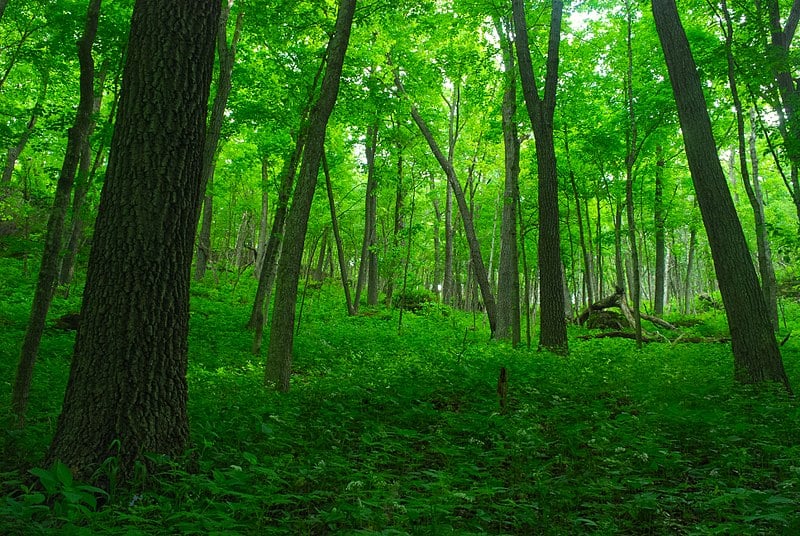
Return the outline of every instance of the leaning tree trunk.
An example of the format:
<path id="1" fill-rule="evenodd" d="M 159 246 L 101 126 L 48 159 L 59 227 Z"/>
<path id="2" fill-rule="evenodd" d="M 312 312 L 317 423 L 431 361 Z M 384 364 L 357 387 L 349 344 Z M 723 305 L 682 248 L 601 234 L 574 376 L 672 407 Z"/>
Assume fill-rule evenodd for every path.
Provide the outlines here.
<path id="1" fill-rule="evenodd" d="M 486 269 L 473 223 L 472 215 L 467 205 L 464 193 L 455 171 L 449 159 L 443 154 L 425 121 L 420 114 L 416 106 L 412 104 L 411 109 L 412 117 L 448 179 L 449 186 L 452 191 L 458 206 L 470 253 L 470 259 L 480 290 L 492 334 L 495 332 L 497 324 L 496 303 L 492 293 Z M 395 82 L 400 91 L 405 94 L 403 86 L 399 78 L 399 74 L 395 71 Z"/>
<path id="2" fill-rule="evenodd" d="M 744 383 L 771 381 L 783 384 L 787 390 L 791 390 L 748 248 L 717 154 L 717 150 L 699 76 L 692 55 L 687 38 L 680 21 L 674 0 L 652 0 L 652 7 L 657 29 L 664 53 L 674 94 L 683 135 L 686 153 L 695 190 L 708 237 L 717 277 L 731 333 L 735 380 Z"/>
<path id="3" fill-rule="evenodd" d="M 556 99 L 563 0 L 556 0 L 552 2 L 545 82 L 544 97 L 540 97 L 534 76 L 523 0 L 512 0 L 513 15 L 517 37 L 516 47 L 522 87 L 528 113 L 534 132 L 539 178 L 538 194 L 539 210 L 539 245 L 538 252 L 540 279 L 540 346 L 557 353 L 564 354 L 568 353 L 565 312 L 563 275 L 560 246 L 560 232 L 557 165 L 554 145 L 553 122 Z"/>
<path id="4" fill-rule="evenodd" d="M 346 259 L 344 254 L 344 250 L 339 227 L 330 175 L 330 171 L 328 167 L 327 159 L 323 152 L 322 163 L 325 180 L 331 218 L 331 224 L 335 242 L 340 273 L 346 305 L 347 314 L 351 316 L 356 314 L 351 295 Z"/>
<path id="5" fill-rule="evenodd" d="M 92 49 L 97 32 L 101 0 L 92 0 L 88 7 L 85 29 L 82 37 L 78 42 L 78 57 L 80 65 L 80 98 L 74 123 L 68 132 L 67 146 L 45 235 L 45 244 L 29 319 L 22 347 L 12 394 L 12 409 L 22 424 L 26 413 L 31 381 L 48 310 L 52 300 L 59 269 L 59 258 L 66 215 L 78 165 L 84 146 L 88 141 L 94 97 L 94 64 Z"/>
<path id="6" fill-rule="evenodd" d="M 114 457 L 121 481 L 132 475 L 137 461 L 147 462 L 146 453 L 178 456 L 185 451 L 189 437 L 186 379 L 190 273 L 201 195 L 200 182 L 209 92 L 213 69 L 214 36 L 221 3 L 217 0 L 138 0 L 134 9 L 118 114 L 90 255 L 79 328 L 62 410 L 46 462 L 59 460 L 72 469 L 77 478 L 87 479 L 110 457 Z"/>
<path id="7" fill-rule="evenodd" d="M 327 123 L 337 99 L 342 69 L 347 48 L 355 9 L 356 0 L 341 0 L 339 7 L 334 33 L 329 44 L 328 61 L 318 100 L 311 113 L 306 145 L 291 208 L 287 216 L 285 244 L 278 265 L 275 296 L 276 311 L 272 319 L 265 377 L 266 384 L 274 384 L 279 391 L 288 391 L 291 370 L 295 315 L 300 268 L 311 206 L 324 147 Z"/>

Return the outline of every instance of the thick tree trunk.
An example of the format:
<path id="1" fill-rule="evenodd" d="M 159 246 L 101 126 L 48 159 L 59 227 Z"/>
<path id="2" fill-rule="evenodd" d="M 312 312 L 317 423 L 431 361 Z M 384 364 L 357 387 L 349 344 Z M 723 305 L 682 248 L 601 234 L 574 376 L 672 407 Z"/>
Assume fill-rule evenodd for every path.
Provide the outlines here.
<path id="1" fill-rule="evenodd" d="M 538 253 L 540 277 L 540 346 L 557 353 L 564 354 L 568 353 L 565 313 L 563 278 L 560 244 L 560 229 L 558 195 L 558 180 L 553 131 L 553 119 L 556 101 L 561 23 L 564 2 L 557 0 L 552 2 L 544 96 L 540 98 L 533 70 L 523 0 L 512 0 L 513 14 L 517 38 L 516 45 L 522 87 L 528 113 L 533 128 L 536 148 L 539 180 L 538 190 L 539 214 L 539 246 Z"/>
<path id="2" fill-rule="evenodd" d="M 88 479 L 109 455 L 117 460 L 120 480 L 132 475 L 135 462 L 148 453 L 179 455 L 185 451 L 188 439 L 187 390 L 186 375 L 190 271 L 197 218 L 201 197 L 200 182 L 209 90 L 213 69 L 214 37 L 221 3 L 216 0 L 138 0 L 134 9 L 118 115 L 93 240 L 74 355 L 62 411 L 46 462 L 63 461 L 81 479 Z"/>
<path id="3" fill-rule="evenodd" d="M 730 328 L 734 358 L 734 376 L 737 381 L 745 383 L 772 381 L 780 383 L 790 390 L 780 353 L 743 232 L 717 154 L 717 150 L 700 80 L 685 33 L 680 21 L 674 0 L 653 0 L 652 5 L 656 26 L 665 56 L 678 110 L 688 163 L 710 244 L 714 265 Z"/>
<path id="4" fill-rule="evenodd" d="M 319 98 L 311 113 L 307 141 L 292 205 L 287 216 L 286 240 L 278 266 L 275 302 L 276 310 L 272 320 L 265 378 L 266 384 L 274 384 L 279 391 L 288 391 L 291 372 L 292 352 L 298 281 L 309 216 L 324 146 L 327 123 L 337 99 L 341 74 L 355 9 L 356 0 L 341 0 L 334 33 L 329 44 L 328 59 Z"/>
<path id="5" fill-rule="evenodd" d="M 77 168 L 84 147 L 88 142 L 94 96 L 94 64 L 92 49 L 97 31 L 101 0 L 92 0 L 88 7 L 85 27 L 82 38 L 78 42 L 78 57 L 80 65 L 80 99 L 73 126 L 69 129 L 66 150 L 56 189 L 55 196 L 48 221 L 43 252 L 31 311 L 21 351 L 12 394 L 12 409 L 21 423 L 24 423 L 33 371 L 44 328 L 47 313 L 51 303 L 59 270 L 59 261 L 64 225 Z"/>

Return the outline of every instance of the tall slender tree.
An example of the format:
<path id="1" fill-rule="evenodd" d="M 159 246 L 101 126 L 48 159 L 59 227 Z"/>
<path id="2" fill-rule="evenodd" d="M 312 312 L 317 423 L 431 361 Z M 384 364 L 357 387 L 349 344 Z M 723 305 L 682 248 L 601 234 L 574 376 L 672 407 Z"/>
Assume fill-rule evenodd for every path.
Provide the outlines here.
<path id="1" fill-rule="evenodd" d="M 319 169 L 323 153 L 328 120 L 337 99 L 343 65 L 348 44 L 357 0 L 340 0 L 333 36 L 328 45 L 327 64 L 318 99 L 311 112 L 306 144 L 291 207 L 287 215 L 284 247 L 278 264 L 275 297 L 276 311 L 272 318 L 265 376 L 265 383 L 274 384 L 279 391 L 288 391 L 290 383 L 297 289 L 308 221 Z"/>
<path id="2" fill-rule="evenodd" d="M 192 254 L 201 197 L 200 181 L 210 83 L 213 70 L 214 37 L 220 9 L 220 0 L 137 0 L 134 8 L 116 126 L 89 261 L 78 334 L 62 410 L 47 458 L 49 463 L 59 460 L 72 468 L 79 478 L 88 478 L 108 456 L 117 456 L 121 477 L 129 476 L 145 452 L 177 455 L 186 449 L 189 429 L 187 411 L 187 352 L 189 289 Z"/>
<path id="3" fill-rule="evenodd" d="M 45 243 L 31 311 L 22 347 L 12 394 L 12 408 L 20 422 L 24 422 L 33 370 L 38 352 L 47 314 L 52 300 L 59 269 L 59 258 L 66 215 L 79 162 L 91 128 L 94 97 L 94 62 L 92 50 L 97 32 L 101 4 L 101 0 L 92 0 L 88 8 L 83 36 L 78 42 L 78 56 L 80 64 L 80 99 L 74 122 L 68 133 L 67 146 L 46 231 Z"/>
<path id="4" fill-rule="evenodd" d="M 688 163 L 701 213 L 708 237 L 715 269 L 731 333 L 735 379 L 741 383 L 778 382 L 791 390 L 748 248 L 718 156 L 717 149 L 698 71 L 674 0 L 652 0 L 652 9 L 658 34 L 661 42 L 678 111 Z"/>
<path id="5" fill-rule="evenodd" d="M 538 255 L 540 279 L 540 346 L 558 353 L 566 354 L 568 350 L 565 313 L 563 271 L 561 256 L 557 166 L 554 142 L 553 122 L 556 100 L 563 1 L 557 0 L 552 1 L 544 92 L 540 97 L 533 69 L 523 0 L 512 0 L 513 16 L 517 40 L 516 45 L 522 90 L 534 134 L 538 169 L 539 237 Z"/>

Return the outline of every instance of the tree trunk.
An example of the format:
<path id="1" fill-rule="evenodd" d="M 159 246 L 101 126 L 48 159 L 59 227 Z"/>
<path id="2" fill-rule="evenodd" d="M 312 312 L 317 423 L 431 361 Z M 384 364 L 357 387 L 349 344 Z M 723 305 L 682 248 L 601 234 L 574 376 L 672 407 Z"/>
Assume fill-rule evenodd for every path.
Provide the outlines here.
<path id="1" fill-rule="evenodd" d="M 664 209 L 663 190 L 663 176 L 665 163 L 663 157 L 663 147 L 657 146 L 657 158 L 655 174 L 655 193 L 653 209 L 654 213 L 655 241 L 655 283 L 654 312 L 657 317 L 663 315 L 666 296 L 666 286 L 667 264 L 665 232 L 665 221 L 666 217 Z"/>
<path id="2" fill-rule="evenodd" d="M 213 171 L 209 181 L 206 186 L 203 201 L 202 217 L 200 227 L 196 257 L 194 279 L 199 281 L 203 279 L 209 262 L 211 258 L 211 228 L 213 220 Z"/>
<path id="3" fill-rule="evenodd" d="M 190 267 L 201 197 L 200 183 L 209 91 L 213 68 L 214 34 L 218 19 L 220 2 L 216 0 L 138 0 L 134 9 L 118 115 L 94 234 L 74 355 L 62 410 L 46 462 L 60 461 L 72 468 L 77 478 L 88 479 L 110 455 L 117 460 L 121 481 L 132 475 L 135 461 L 144 461 L 146 452 L 174 456 L 184 453 L 188 440 L 187 387 L 186 377 Z"/>
<path id="4" fill-rule="evenodd" d="M 630 290 L 632 301 L 635 334 L 638 348 L 642 345 L 641 307 L 641 277 L 633 194 L 633 183 L 634 179 L 633 170 L 635 162 L 638 156 L 638 135 L 634 104 L 633 88 L 632 41 L 632 17 L 630 0 L 626 0 L 625 5 L 627 22 L 626 26 L 627 64 L 625 83 L 627 107 L 629 123 L 626 133 L 627 150 L 626 159 L 626 209 L 631 266 L 631 283 Z"/>
<path id="5" fill-rule="evenodd" d="M 367 166 L 367 179 L 365 203 L 364 231 L 354 305 L 357 312 L 360 305 L 360 300 L 363 288 L 367 285 L 367 305 L 377 305 L 377 256 L 375 250 L 377 219 L 377 179 L 375 171 L 375 156 L 377 148 L 378 128 L 377 123 L 368 127 L 365 147 Z"/>
<path id="6" fill-rule="evenodd" d="M 441 258 L 441 240 L 440 236 L 442 215 L 439 200 L 436 194 L 435 183 L 432 173 L 430 179 L 430 194 L 434 211 L 433 232 L 434 266 L 433 276 L 434 284 L 434 290 L 442 299 L 442 303 L 447 303 L 444 297 L 444 285 Z"/>
<path id="7" fill-rule="evenodd" d="M 399 254 L 402 243 L 401 234 L 404 228 L 403 217 L 404 200 L 403 161 L 402 147 L 398 147 L 397 170 L 397 179 L 395 195 L 395 200 L 394 221 L 392 242 L 393 250 L 392 258 L 396 259 Z M 394 286 L 394 280 L 396 276 L 397 262 L 393 260 L 392 264 L 392 268 L 387 281 L 385 303 L 388 308 L 392 305 Z"/>
<path id="8" fill-rule="evenodd" d="M 743 106 L 738 91 L 735 61 L 733 54 L 733 24 L 726 0 L 722 0 L 720 7 L 721 18 L 720 23 L 725 39 L 725 47 L 727 63 L 727 72 L 736 119 L 739 162 L 743 185 L 754 214 L 755 230 L 757 242 L 758 266 L 761 277 L 761 288 L 768 311 L 773 330 L 777 331 L 779 327 L 776 281 L 772 264 L 769 238 L 758 176 L 758 155 L 755 144 L 755 130 L 751 128 L 750 145 L 750 154 L 753 171 L 752 178 L 749 172 L 747 160 L 747 144 Z"/>
<path id="9" fill-rule="evenodd" d="M 25 129 L 16 145 L 8 148 L 6 161 L 0 181 L 0 185 L 6 186 L 10 184 L 15 166 L 20 155 L 25 148 L 34 130 L 43 106 L 47 93 L 49 74 L 43 73 L 42 87 L 36 102 L 31 112 L 31 116 L 27 124 Z"/>
<path id="10" fill-rule="evenodd" d="M 212 220 L 212 209 L 213 201 L 210 195 L 206 195 L 206 189 L 213 176 L 216 163 L 216 154 L 228 99 L 232 85 L 231 79 L 235 58 L 237 44 L 241 33 L 244 12 L 240 11 L 237 18 L 234 34 L 229 46 L 227 36 L 227 24 L 230 12 L 233 4 L 233 0 L 223 1 L 218 23 L 216 39 L 219 67 L 216 93 L 212 107 L 203 152 L 203 166 L 201 172 L 201 192 L 204 196 L 204 205 L 209 207 L 204 209 L 200 239 L 198 245 L 195 272 L 195 280 L 201 280 L 204 276 L 207 262 L 210 258 L 210 239 Z M 196 220 L 200 218 L 199 205 Z"/>
<path id="11" fill-rule="evenodd" d="M 684 314 L 686 315 L 690 314 L 693 294 L 692 291 L 692 285 L 693 269 L 695 262 L 696 242 L 697 231 L 693 224 L 690 231 L 689 244 L 689 248 L 687 256 L 686 275 L 684 285 Z"/>
<path id="12" fill-rule="evenodd" d="M 521 340 L 518 255 L 516 229 L 517 219 L 519 163 L 520 144 L 516 124 L 517 103 L 516 98 L 516 81 L 513 45 L 504 26 L 508 27 L 511 23 L 505 23 L 498 20 L 495 24 L 500 35 L 506 74 L 502 111 L 502 118 L 505 164 L 505 178 L 502 202 L 501 237 L 501 247 L 497 291 L 497 303 L 498 309 L 496 338 L 510 340 L 515 347 Z"/>
<path id="13" fill-rule="evenodd" d="M 756 131 L 753 117 L 751 115 L 751 131 L 749 141 L 749 146 L 752 170 L 752 185 L 753 195 L 751 203 L 755 216 L 759 271 L 761 278 L 761 286 L 774 330 L 778 332 L 779 326 L 777 295 L 777 283 L 772 258 L 772 254 L 768 228 L 765 216 L 764 201 L 759 178 L 759 159 L 756 144 Z"/>
<path id="14" fill-rule="evenodd" d="M 341 279 L 346 302 L 347 315 L 352 316 L 356 313 L 351 296 L 346 260 L 338 222 L 329 169 L 327 159 L 323 152 L 322 162 L 331 217 L 331 224 L 337 251 L 337 255 Z"/>
<path id="15" fill-rule="evenodd" d="M 445 173 L 458 206 L 469 248 L 471 261 L 483 299 L 486 312 L 492 334 L 495 332 L 497 324 L 496 307 L 495 300 L 490 287 L 488 276 L 474 228 L 472 217 L 462 188 L 451 162 L 444 156 L 425 121 L 421 116 L 416 106 L 412 104 L 411 109 L 412 117 L 441 167 Z M 395 82 L 400 91 L 404 93 L 404 89 L 396 71 L 395 76 Z"/>
<path id="16" fill-rule="evenodd" d="M 584 228 L 583 208 L 570 158 L 569 148 L 568 133 L 565 124 L 564 134 L 565 154 L 567 162 L 569 177 L 576 208 L 577 221 L 576 221 L 579 231 L 579 240 L 583 259 L 584 285 L 586 289 L 588 303 L 593 303 L 595 299 L 594 292 L 595 287 L 594 274 L 591 246 L 587 242 L 585 235 Z M 585 225 L 588 229 L 589 224 Z"/>
<path id="17" fill-rule="evenodd" d="M 52 299 L 59 269 L 59 258 L 66 215 L 78 165 L 84 146 L 88 141 L 94 97 L 94 64 L 92 49 L 97 31 L 101 0 L 92 0 L 88 7 L 85 27 L 82 38 L 78 42 L 78 57 L 80 65 L 80 98 L 74 123 L 68 132 L 67 146 L 47 226 L 43 253 L 30 315 L 23 343 L 12 393 L 12 409 L 19 419 L 20 424 L 24 423 L 33 371 L 46 320 L 46 316 Z"/>
<path id="18" fill-rule="evenodd" d="M 699 76 L 677 10 L 674 0 L 653 0 L 652 5 L 656 26 L 665 56 L 678 110 L 687 158 L 701 212 L 711 248 L 714 265 L 730 328 L 734 361 L 734 376 L 737 381 L 745 383 L 772 381 L 782 383 L 790 392 L 790 385 L 784 369 L 780 353 L 743 232 L 717 154 L 717 150 Z"/>
<path id="19" fill-rule="evenodd" d="M 68 234 L 69 238 L 59 270 L 59 285 L 69 285 L 74 276 L 75 264 L 80 247 L 83 240 L 85 221 L 88 212 L 85 205 L 86 198 L 95 181 L 98 172 L 104 164 L 106 155 L 106 140 L 101 138 L 101 142 L 96 152 L 89 171 L 79 170 L 79 180 L 73 195 L 71 228 Z M 112 130 L 119 97 L 119 79 L 122 73 L 118 73 L 114 84 L 115 88 L 112 104 L 105 124 Z M 97 114 L 101 107 L 103 95 L 103 85 L 104 73 L 101 73 L 98 89 L 93 106 L 93 113 Z M 91 158 L 90 146 L 88 142 L 81 158 L 81 168 L 84 164 L 83 158 Z M 93 131 L 95 125 L 93 121 L 89 131 Z"/>
<path id="20" fill-rule="evenodd" d="M 242 219 L 238 229 L 234 256 L 236 269 L 240 272 L 249 264 L 250 258 L 249 250 L 247 246 L 251 235 L 251 214 L 248 210 L 242 213 Z"/>
<path id="21" fill-rule="evenodd" d="M 269 173 L 270 171 L 268 158 L 262 156 L 261 177 L 262 197 L 256 255 L 257 257 L 254 270 L 254 275 L 257 279 L 260 277 L 266 251 L 268 235 L 269 199 Z"/>
<path id="22" fill-rule="evenodd" d="M 288 391 L 291 369 L 296 300 L 300 269 L 309 216 L 324 146 L 327 123 L 337 98 L 341 74 L 356 4 L 355 0 L 341 0 L 334 32 L 329 44 L 328 61 L 318 100 L 311 113 L 307 141 L 292 205 L 287 216 L 285 245 L 278 264 L 275 303 L 275 313 L 272 320 L 265 378 L 266 383 L 273 383 L 279 391 Z"/>
<path id="23" fill-rule="evenodd" d="M 561 25 L 563 1 L 557 0 L 552 1 L 544 96 L 540 98 L 533 70 L 523 0 L 512 0 L 513 15 L 517 37 L 516 45 L 522 87 L 528 113 L 534 131 L 539 179 L 538 191 L 539 213 L 539 247 L 538 251 L 540 278 L 540 346 L 557 353 L 564 354 L 568 353 L 565 313 L 563 278 L 560 244 L 560 230 L 558 196 L 558 180 L 553 131 L 553 119 L 556 101 Z"/>

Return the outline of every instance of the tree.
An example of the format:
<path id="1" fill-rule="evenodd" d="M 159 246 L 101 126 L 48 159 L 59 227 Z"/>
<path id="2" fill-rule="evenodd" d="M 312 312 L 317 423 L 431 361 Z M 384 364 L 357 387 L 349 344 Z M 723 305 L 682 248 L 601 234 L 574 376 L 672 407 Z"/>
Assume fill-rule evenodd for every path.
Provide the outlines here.
<path id="1" fill-rule="evenodd" d="M 496 337 L 502 339 L 510 339 L 513 345 L 520 343 L 520 298 L 517 242 L 516 230 L 520 167 L 519 163 L 520 143 L 516 125 L 517 100 L 516 67 L 514 60 L 513 42 L 510 36 L 510 21 L 504 18 L 495 20 L 495 26 L 499 34 L 503 55 L 505 73 L 502 112 L 502 120 L 505 161 L 505 177 L 502 197 L 501 246 L 497 292 L 498 312 Z"/>
<path id="2" fill-rule="evenodd" d="M 188 438 L 186 374 L 190 269 L 201 195 L 200 182 L 208 100 L 213 67 L 214 38 L 220 9 L 219 0 L 138 0 L 133 11 L 128 51 L 117 118 L 88 267 L 81 317 L 63 408 L 47 458 L 49 463 L 60 460 L 85 479 L 110 455 L 118 458 L 121 477 L 130 476 L 134 462 L 147 452 L 175 455 L 184 451 Z"/>
<path id="3" fill-rule="evenodd" d="M 233 36 L 229 45 L 227 37 L 227 24 L 231 9 L 233 5 L 233 0 L 225 0 L 223 4 L 217 30 L 217 53 L 219 60 L 219 69 L 216 93 L 212 107 L 203 155 L 203 167 L 201 173 L 201 189 L 204 197 L 200 236 L 197 249 L 197 257 L 195 269 L 195 279 L 199 280 L 203 279 L 210 255 L 210 237 L 213 214 L 213 194 L 205 191 L 213 178 L 216 155 L 226 107 L 232 84 L 232 74 L 236 53 L 236 49 L 241 33 L 244 12 L 240 11 L 237 17 Z"/>
<path id="4" fill-rule="evenodd" d="M 33 371 L 47 315 L 54 292 L 59 270 L 59 258 L 65 219 L 79 161 L 86 145 L 92 122 L 91 118 L 94 100 L 94 63 L 92 49 L 97 32 L 101 0 L 92 0 L 88 8 L 84 33 L 78 44 L 78 55 L 81 66 L 80 83 L 80 101 L 74 122 L 68 133 L 68 142 L 47 227 L 45 242 L 34 298 L 18 365 L 12 396 L 12 408 L 22 424 L 25 415 Z"/>
<path id="5" fill-rule="evenodd" d="M 791 390 L 748 248 L 719 159 L 700 79 L 689 44 L 678 14 L 675 0 L 652 0 L 652 9 L 659 38 L 661 42 L 678 111 L 688 163 L 701 213 L 708 237 L 715 269 L 731 333 L 735 379 L 741 383 L 777 382 Z"/>
<path id="6" fill-rule="evenodd" d="M 534 133 L 539 183 L 539 240 L 538 257 L 539 261 L 541 314 L 540 319 L 540 345 L 552 351 L 565 354 L 568 350 L 564 304 L 563 268 L 561 259 L 558 196 L 558 181 L 554 141 L 553 124 L 558 76 L 559 51 L 563 5 L 562 0 L 554 0 L 552 4 L 544 94 L 540 97 L 533 69 L 523 0 L 512 0 L 513 15 L 517 39 L 516 46 L 521 83 L 526 106 Z"/>
<path id="7" fill-rule="evenodd" d="M 297 183 L 286 221 L 286 237 L 277 270 L 275 298 L 275 312 L 272 319 L 265 377 L 265 383 L 272 384 L 280 391 L 288 391 L 291 370 L 295 315 L 300 268 L 311 206 L 313 199 L 321 160 L 323 155 L 327 124 L 337 99 L 341 75 L 355 10 L 356 0 L 341 0 L 333 35 L 328 45 L 327 64 L 318 99 L 311 112 L 306 143 Z"/>

